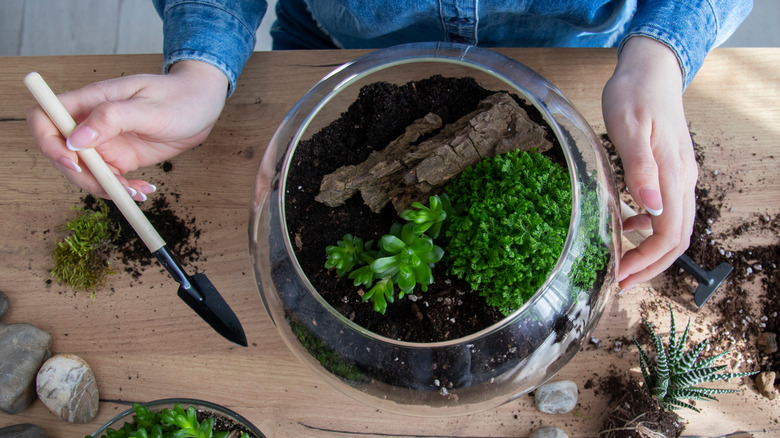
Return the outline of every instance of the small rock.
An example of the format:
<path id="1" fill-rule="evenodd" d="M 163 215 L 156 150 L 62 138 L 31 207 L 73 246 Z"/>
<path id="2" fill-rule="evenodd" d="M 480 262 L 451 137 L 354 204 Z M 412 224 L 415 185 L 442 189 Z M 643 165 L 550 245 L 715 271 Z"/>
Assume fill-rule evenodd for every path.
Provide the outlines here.
<path id="1" fill-rule="evenodd" d="M 543 412 L 553 414 L 561 414 L 569 412 L 575 408 L 578 400 L 578 389 L 575 382 L 568 380 L 564 380 L 541 385 L 535 392 L 535 401 L 537 409 Z"/>
<path id="2" fill-rule="evenodd" d="M 44 363 L 37 375 L 37 390 L 38 396 L 51 412 L 72 423 L 85 423 L 94 419 L 98 411 L 99 397 L 97 385 L 94 374 L 88 364 L 77 356 L 69 354 L 61 354 L 52 357 Z"/>
<path id="3" fill-rule="evenodd" d="M 775 376 L 776 372 L 770 371 L 768 372 L 762 372 L 758 374 L 755 380 L 755 383 L 758 390 L 763 396 L 771 400 L 775 399 L 777 395 L 777 391 L 774 387 Z"/>
<path id="4" fill-rule="evenodd" d="M 562 430 L 556 427 L 552 426 L 545 426 L 547 427 L 542 427 L 535 430 L 530 434 L 529 438 L 569 438 L 567 434 Z"/>
<path id="5" fill-rule="evenodd" d="M 778 352 L 777 335 L 774 333 L 769 332 L 765 332 L 760 334 L 757 340 L 757 346 L 762 353 L 766 354 L 772 354 Z"/>
<path id="6" fill-rule="evenodd" d="M 48 438 L 48 436 L 42 428 L 32 424 L 27 423 L 25 424 L 21 424 L 0 428 L 0 438 Z"/>
<path id="7" fill-rule="evenodd" d="M 9 307 L 9 301 L 6 295 L 1 291 L 0 292 L 0 318 L 6 313 Z"/>
<path id="8" fill-rule="evenodd" d="M 0 410 L 9 414 L 17 414 L 26 409 L 36 398 L 35 384 L 35 377 L 42 363 L 50 357 L 51 338 L 49 334 L 29 324 L 12 324 L 8 325 L 0 325 Z"/>

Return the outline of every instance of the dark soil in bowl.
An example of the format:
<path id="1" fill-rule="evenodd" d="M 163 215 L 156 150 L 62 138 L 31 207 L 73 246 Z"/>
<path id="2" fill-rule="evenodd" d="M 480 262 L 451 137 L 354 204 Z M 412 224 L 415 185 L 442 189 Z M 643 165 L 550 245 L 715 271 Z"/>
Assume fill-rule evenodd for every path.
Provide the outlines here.
<path id="1" fill-rule="evenodd" d="M 253 432 L 247 429 L 233 420 L 218 413 L 206 410 L 197 410 L 197 418 L 200 423 L 210 417 L 214 417 L 214 425 L 213 432 L 230 432 L 229 438 L 236 437 L 236 438 L 240 437 L 242 433 L 246 433 L 251 438 L 265 438 L 256 436 Z"/>
<path id="2" fill-rule="evenodd" d="M 461 338 L 493 325 L 505 317 L 490 306 L 465 282 L 447 275 L 441 262 L 434 269 L 434 282 L 425 293 L 416 288 L 415 293 L 389 305 L 385 315 L 374 312 L 372 302 L 363 302 L 351 279 L 338 277 L 335 271 L 325 269 L 326 246 L 335 245 L 347 232 L 367 240 L 377 240 L 389 231 L 393 222 L 401 222 L 392 206 L 388 205 L 378 214 L 372 213 L 357 193 L 340 207 L 331 208 L 315 200 L 323 177 L 344 165 L 361 163 L 374 150 L 382 149 L 404 132 L 407 126 L 431 112 L 438 114 L 446 125 L 474 110 L 480 101 L 494 92 L 480 87 L 472 78 L 433 77 L 399 86 L 386 83 L 374 83 L 361 89 L 358 99 L 334 122 L 298 145 L 292 160 L 286 186 L 285 200 L 286 216 L 290 239 L 294 244 L 297 259 L 312 284 L 332 307 L 357 324 L 379 335 L 408 342 L 432 342 Z M 530 105 L 515 97 L 536 123 L 546 127 L 540 114 Z M 547 128 L 547 138 L 557 146 L 553 133 Z"/>

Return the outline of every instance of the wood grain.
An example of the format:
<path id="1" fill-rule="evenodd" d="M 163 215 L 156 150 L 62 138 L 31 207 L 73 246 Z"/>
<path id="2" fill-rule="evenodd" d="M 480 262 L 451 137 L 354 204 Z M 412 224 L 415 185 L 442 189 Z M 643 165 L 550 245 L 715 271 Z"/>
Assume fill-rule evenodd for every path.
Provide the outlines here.
<path id="1" fill-rule="evenodd" d="M 405 436 L 444 437 L 524 437 L 540 425 L 558 425 L 572 437 L 595 437 L 608 404 L 605 396 L 586 384 L 606 375 L 608 367 L 637 373 L 636 355 L 631 346 L 613 352 L 615 341 L 636 334 L 640 321 L 639 307 L 642 302 L 666 303 L 656 292 L 663 282 L 653 281 L 612 299 L 595 333 L 603 347 L 586 346 L 555 378 L 576 380 L 580 388 L 580 403 L 573 413 L 555 416 L 539 413 L 528 396 L 488 411 L 462 417 L 425 419 L 382 412 L 347 398 L 297 361 L 278 336 L 260 301 L 247 248 L 247 222 L 253 180 L 265 147 L 283 116 L 310 87 L 336 66 L 359 55 L 363 51 L 326 51 L 318 52 L 258 52 L 253 56 L 212 135 L 203 145 L 174 159 L 171 173 L 154 166 L 138 171 L 165 192 L 181 194 L 176 206 L 183 215 L 191 215 L 202 232 L 199 242 L 205 257 L 198 266 L 218 288 L 243 323 L 250 346 L 239 348 L 221 338 L 176 297 L 176 285 L 159 269 L 148 269 L 138 281 L 118 273 L 93 297 L 50 283 L 51 250 L 63 234 L 61 228 L 84 196 L 43 158 L 33 141 L 24 118 L 33 101 L 22 84 L 25 73 L 38 70 L 56 93 L 71 90 L 98 80 L 137 73 L 158 73 L 161 55 L 1 58 L 0 63 L 0 188 L 0 263 L 0 289 L 9 296 L 11 307 L 2 324 L 29 322 L 53 335 L 52 352 L 77 354 L 94 368 L 103 402 L 98 417 L 90 425 L 67 424 L 48 412 L 40 401 L 19 415 L 0 414 L 0 427 L 29 421 L 43 427 L 52 438 L 84 436 L 133 402 L 178 396 L 201 398 L 229 406 L 254 422 L 270 437 Z M 727 205 L 720 228 L 757 213 L 780 214 L 780 175 L 777 171 L 780 133 L 780 49 L 723 49 L 714 51 L 686 93 L 686 113 L 696 141 L 705 151 L 701 181 L 725 192 Z M 614 67 L 616 52 L 609 49 L 506 49 L 500 51 L 522 61 L 558 86 L 599 133 L 605 132 L 600 107 L 601 89 Z M 780 434 L 780 426 L 768 418 L 777 414 L 780 402 L 763 399 L 749 383 L 740 393 L 720 396 L 722 402 L 702 405 L 703 414 L 686 413 L 686 435 L 714 437 L 739 430 Z M 712 308 L 696 312 L 685 291 L 672 303 L 680 321 L 689 315 L 704 330 L 714 317 Z M 666 318 L 659 312 L 659 325 Z"/>

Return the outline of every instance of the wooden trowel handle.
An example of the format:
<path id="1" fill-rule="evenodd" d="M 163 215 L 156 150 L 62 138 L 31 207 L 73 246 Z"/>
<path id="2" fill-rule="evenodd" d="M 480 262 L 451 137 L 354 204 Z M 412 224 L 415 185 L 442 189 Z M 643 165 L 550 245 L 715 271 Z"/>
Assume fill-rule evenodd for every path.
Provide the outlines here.
<path id="1" fill-rule="evenodd" d="M 78 151 L 79 158 L 84 162 L 109 196 L 122 213 L 151 252 L 155 252 L 166 244 L 104 161 L 97 151 L 91 148 Z M 38 73 L 32 71 L 24 79 L 24 83 L 40 105 L 54 123 L 65 138 L 69 137 L 77 125 L 63 105 Z"/>

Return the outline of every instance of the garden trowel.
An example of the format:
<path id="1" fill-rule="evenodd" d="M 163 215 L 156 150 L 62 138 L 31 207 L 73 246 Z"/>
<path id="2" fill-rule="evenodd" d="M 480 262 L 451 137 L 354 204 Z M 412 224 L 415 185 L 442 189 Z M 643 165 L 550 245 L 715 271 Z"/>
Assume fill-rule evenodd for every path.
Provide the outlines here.
<path id="1" fill-rule="evenodd" d="M 712 271 L 707 271 L 702 268 L 686 255 L 683 254 L 676 259 L 674 263 L 696 278 L 698 285 L 694 293 L 694 302 L 700 309 L 733 270 L 733 267 L 729 264 L 724 262 L 719 265 Z M 621 214 L 624 220 L 637 214 L 632 208 L 621 200 Z M 651 234 L 644 230 L 636 230 L 642 237 L 646 238 Z"/>
<path id="2" fill-rule="evenodd" d="M 219 333 L 229 340 L 243 346 L 247 346 L 247 340 L 241 324 L 236 315 L 203 272 L 190 276 L 185 273 L 181 266 L 167 249 L 166 244 L 122 185 L 97 152 L 93 149 L 85 149 L 78 152 L 79 158 L 84 162 L 151 252 L 179 284 L 178 295 L 204 320 Z M 23 79 L 26 86 L 66 139 L 76 127 L 75 122 L 56 96 L 38 73 L 32 72 Z"/>

